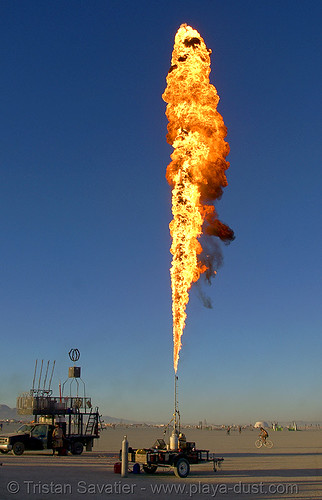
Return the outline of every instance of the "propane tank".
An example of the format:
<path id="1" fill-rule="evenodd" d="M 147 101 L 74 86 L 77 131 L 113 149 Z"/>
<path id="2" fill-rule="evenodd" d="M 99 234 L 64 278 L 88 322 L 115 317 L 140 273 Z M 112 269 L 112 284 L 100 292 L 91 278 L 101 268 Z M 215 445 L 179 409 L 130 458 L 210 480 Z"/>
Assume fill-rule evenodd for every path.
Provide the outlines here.
<path id="1" fill-rule="evenodd" d="M 170 450 L 178 450 L 178 435 L 176 430 L 174 429 L 171 435 L 170 436 Z"/>
<path id="2" fill-rule="evenodd" d="M 121 454 L 122 458 L 121 467 L 121 477 L 123 478 L 127 477 L 128 467 L 128 445 L 127 436 L 125 435 L 123 440 L 122 443 L 122 449 Z"/>

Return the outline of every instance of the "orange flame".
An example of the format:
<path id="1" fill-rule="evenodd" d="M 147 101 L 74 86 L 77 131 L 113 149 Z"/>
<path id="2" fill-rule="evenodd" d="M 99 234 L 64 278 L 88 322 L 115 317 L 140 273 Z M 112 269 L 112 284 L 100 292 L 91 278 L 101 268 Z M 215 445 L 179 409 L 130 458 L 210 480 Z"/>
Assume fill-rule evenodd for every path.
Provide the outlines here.
<path id="1" fill-rule="evenodd" d="M 174 354 L 174 370 L 177 371 L 182 334 L 185 326 L 186 309 L 189 299 L 189 291 L 193 282 L 197 281 L 202 273 L 210 270 L 209 254 L 204 259 L 202 253 L 203 249 L 199 240 L 201 234 L 217 236 L 226 242 L 234 239 L 233 231 L 219 220 L 213 204 L 208 204 L 221 197 L 223 187 L 227 186 L 225 171 L 230 165 L 225 159 L 229 152 L 229 144 L 224 140 L 227 132 L 222 117 L 216 110 L 219 99 L 216 89 L 209 82 L 211 50 L 207 48 L 203 39 L 197 31 L 183 23 L 176 34 L 170 69 L 167 78 L 167 87 L 162 97 L 168 103 L 166 113 L 169 122 L 167 140 L 174 148 L 171 162 L 167 168 L 167 179 L 172 188 L 172 209 L 173 219 L 170 224 L 170 233 L 172 237 L 171 252 L 173 256 L 171 271 Z"/>

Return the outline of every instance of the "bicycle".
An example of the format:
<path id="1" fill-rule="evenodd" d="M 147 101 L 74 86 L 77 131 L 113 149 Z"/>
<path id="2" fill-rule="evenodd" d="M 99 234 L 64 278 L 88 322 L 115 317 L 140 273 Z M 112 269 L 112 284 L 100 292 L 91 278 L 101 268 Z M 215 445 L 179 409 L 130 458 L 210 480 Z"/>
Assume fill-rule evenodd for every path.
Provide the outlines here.
<path id="1" fill-rule="evenodd" d="M 259 438 L 255 442 L 255 446 L 258 448 L 262 448 L 260 447 L 264 446 L 268 448 L 272 448 L 273 446 L 273 442 L 270 440 L 269 439 L 263 440 Z"/>

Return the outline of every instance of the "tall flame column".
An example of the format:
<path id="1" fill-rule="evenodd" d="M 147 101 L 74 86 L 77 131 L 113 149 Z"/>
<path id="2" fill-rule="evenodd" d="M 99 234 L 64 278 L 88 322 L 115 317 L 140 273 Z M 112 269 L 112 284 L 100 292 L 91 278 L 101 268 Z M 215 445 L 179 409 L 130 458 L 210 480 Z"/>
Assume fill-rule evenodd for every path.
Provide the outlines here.
<path id="1" fill-rule="evenodd" d="M 218 220 L 213 202 L 222 195 L 222 188 L 227 185 L 225 171 L 230 165 L 225 159 L 229 152 L 229 146 L 225 141 L 226 129 L 221 115 L 217 112 L 218 96 L 215 87 L 209 83 L 211 49 L 207 48 L 199 32 L 183 23 L 176 34 L 170 69 L 167 78 L 167 87 L 162 97 L 168 103 L 166 113 L 169 122 L 167 140 L 175 149 L 171 156 L 172 160 L 167 169 L 167 179 L 172 188 L 172 209 L 173 219 L 170 224 L 172 263 L 171 272 L 174 355 L 174 370 L 177 371 L 182 334 L 185 326 L 186 314 L 190 288 L 209 267 L 202 255 L 203 249 L 199 240 L 202 234 L 217 236 L 224 240 L 233 239 L 233 232 Z"/>

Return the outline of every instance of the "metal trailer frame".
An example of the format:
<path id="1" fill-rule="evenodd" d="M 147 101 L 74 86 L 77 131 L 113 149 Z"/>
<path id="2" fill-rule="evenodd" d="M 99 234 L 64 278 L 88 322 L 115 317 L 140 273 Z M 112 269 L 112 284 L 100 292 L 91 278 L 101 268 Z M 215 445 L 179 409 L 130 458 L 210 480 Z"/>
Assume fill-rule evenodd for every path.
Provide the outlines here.
<path id="1" fill-rule="evenodd" d="M 167 450 L 154 448 L 144 449 L 134 449 L 130 447 L 128 451 L 128 462 L 139 464 L 146 474 L 154 474 L 158 467 L 172 468 L 176 476 L 180 478 L 184 478 L 188 476 L 190 471 L 190 465 L 213 462 L 213 471 L 216 472 L 224 460 L 223 458 L 215 457 L 215 454 L 207 450 L 190 449 L 184 450 Z M 120 450 L 120 462 L 122 459 L 122 454 Z"/>

